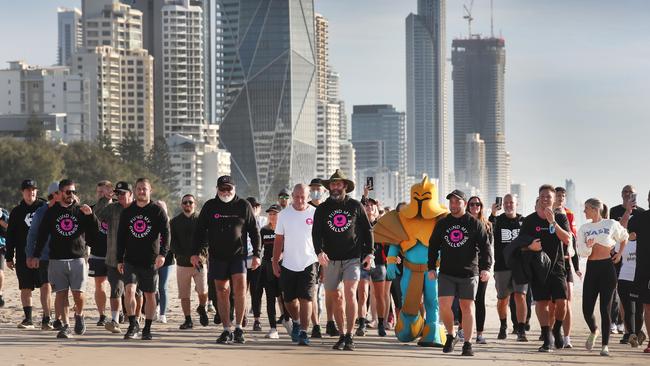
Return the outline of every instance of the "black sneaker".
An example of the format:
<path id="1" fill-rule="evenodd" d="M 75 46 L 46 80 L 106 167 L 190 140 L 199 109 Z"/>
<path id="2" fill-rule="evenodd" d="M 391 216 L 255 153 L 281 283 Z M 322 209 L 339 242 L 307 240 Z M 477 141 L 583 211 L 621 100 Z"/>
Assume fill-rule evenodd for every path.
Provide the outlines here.
<path id="1" fill-rule="evenodd" d="M 236 328 L 234 332 L 234 343 L 244 344 L 246 341 L 244 337 L 244 333 L 242 328 Z"/>
<path id="2" fill-rule="evenodd" d="M 152 340 L 152 336 L 150 328 L 147 328 L 145 327 L 142 332 L 141 335 L 141 340 Z"/>
<path id="3" fill-rule="evenodd" d="M 326 334 L 333 337 L 336 336 L 340 336 L 340 332 L 338 330 L 334 321 L 328 321 L 326 325 Z"/>
<path id="4" fill-rule="evenodd" d="M 57 338 L 60 339 L 66 339 L 73 338 L 73 334 L 71 329 L 70 329 L 69 325 L 63 325 L 61 329 L 57 334 Z"/>
<path id="5" fill-rule="evenodd" d="M 318 338 L 318 339 L 322 338 L 322 334 L 320 324 L 319 326 L 318 324 L 313 326 L 311 334 L 311 338 Z"/>
<path id="6" fill-rule="evenodd" d="M 503 327 L 501 328 L 500 328 L 497 339 L 502 340 L 506 339 L 507 337 L 507 329 Z"/>
<path id="7" fill-rule="evenodd" d="M 379 322 L 378 325 L 378 334 L 380 337 L 384 337 L 387 335 L 384 322 Z"/>
<path id="8" fill-rule="evenodd" d="M 447 335 L 446 341 L 444 346 L 443 349 L 443 353 L 450 353 L 454 351 L 454 348 L 458 341 L 458 337 L 454 337 L 450 335 Z"/>
<path id="9" fill-rule="evenodd" d="M 214 318 L 213 319 L 214 324 L 218 325 L 221 324 L 221 319 L 218 313 L 218 310 L 215 314 Z"/>
<path id="10" fill-rule="evenodd" d="M 233 333 L 228 330 L 224 330 L 221 335 L 217 338 L 216 343 L 219 344 L 227 344 L 233 341 Z"/>
<path id="11" fill-rule="evenodd" d="M 86 329 L 85 322 L 83 316 L 84 315 L 75 315 L 75 323 L 74 330 L 75 334 L 79 335 L 83 335 L 85 333 Z"/>
<path id="12" fill-rule="evenodd" d="M 626 332 L 620 340 L 620 344 L 629 344 L 630 334 Z"/>
<path id="13" fill-rule="evenodd" d="M 203 306 L 199 305 L 196 310 L 199 316 L 199 320 L 201 325 L 205 327 L 209 325 L 209 319 L 205 306 Z"/>
<path id="14" fill-rule="evenodd" d="M 519 342 L 528 342 L 525 331 L 523 331 L 519 333 L 518 332 L 516 341 Z"/>
<path id="15" fill-rule="evenodd" d="M 253 331 L 262 331 L 261 321 L 260 323 L 260 321 L 256 319 L 253 324 Z"/>
<path id="16" fill-rule="evenodd" d="M 48 317 L 47 319 L 43 319 L 41 323 L 41 330 L 46 330 L 44 331 L 52 330 L 54 329 Z"/>
<path id="17" fill-rule="evenodd" d="M 355 333 L 356 336 L 365 336 L 367 331 L 367 325 L 365 321 L 365 319 L 360 319 L 362 318 L 358 319 L 358 327 Z"/>
<path id="18" fill-rule="evenodd" d="M 554 339 L 554 345 L 556 349 L 563 349 L 564 347 L 564 342 L 563 337 L 561 331 L 562 331 L 562 327 L 555 329 L 555 326 L 552 332 Z"/>
<path id="19" fill-rule="evenodd" d="M 18 324 L 17 328 L 22 329 L 33 329 L 35 328 L 32 320 L 30 319 L 25 319 L 20 323 Z"/>
<path id="20" fill-rule="evenodd" d="M 60 331 L 63 327 L 63 326 L 62 322 L 58 319 L 56 319 L 52 324 L 53 330 L 58 331 Z"/>
<path id="21" fill-rule="evenodd" d="M 343 348 L 344 350 L 353 351 L 355 350 L 355 347 L 353 339 L 351 334 L 346 334 L 344 338 L 344 346 Z"/>
<path id="22" fill-rule="evenodd" d="M 125 323 L 125 317 L 123 313 L 120 313 L 118 317 L 118 323 L 121 324 Z"/>
<path id="23" fill-rule="evenodd" d="M 545 343 L 537 349 L 539 350 L 537 351 L 545 353 L 550 353 L 554 351 L 551 348 L 550 342 L 549 344 Z"/>
<path id="24" fill-rule="evenodd" d="M 99 326 L 104 327 L 106 324 L 106 316 L 104 315 L 100 315 L 100 317 L 96 325 Z"/>
<path id="25" fill-rule="evenodd" d="M 191 321 L 186 320 L 183 324 L 180 325 L 179 329 L 184 330 L 189 329 L 193 329 L 193 322 Z"/>
<path id="26" fill-rule="evenodd" d="M 474 353 L 472 348 L 472 344 L 470 342 L 466 342 L 463 344 L 462 351 L 462 356 L 474 356 Z"/>
<path id="27" fill-rule="evenodd" d="M 130 324 L 124 336 L 124 339 L 135 339 L 138 335 L 140 331 L 138 323 L 135 323 L 131 325 Z"/>
<path id="28" fill-rule="evenodd" d="M 1 308 L 5 306 L 5 302 L 2 295 L 0 295 L 0 308 Z"/>
<path id="29" fill-rule="evenodd" d="M 342 350 L 346 341 L 345 336 L 341 335 L 338 340 L 333 346 L 332 348 L 335 350 Z"/>

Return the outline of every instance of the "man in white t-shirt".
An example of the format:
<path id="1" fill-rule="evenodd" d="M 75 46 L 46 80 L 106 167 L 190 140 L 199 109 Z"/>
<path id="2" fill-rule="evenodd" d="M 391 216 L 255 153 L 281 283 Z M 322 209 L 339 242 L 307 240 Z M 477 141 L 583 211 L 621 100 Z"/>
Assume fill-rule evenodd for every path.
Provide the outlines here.
<path id="1" fill-rule="evenodd" d="M 292 341 L 305 346 L 309 345 L 309 339 L 307 333 L 318 272 L 318 258 L 315 251 L 311 235 L 315 208 L 308 204 L 309 188 L 306 184 L 299 184 L 294 187 L 292 194 L 292 204 L 279 213 L 275 233 L 276 234 L 273 253 L 273 266 L 274 274 L 280 278 L 280 285 L 286 307 L 294 321 L 291 335 Z"/>

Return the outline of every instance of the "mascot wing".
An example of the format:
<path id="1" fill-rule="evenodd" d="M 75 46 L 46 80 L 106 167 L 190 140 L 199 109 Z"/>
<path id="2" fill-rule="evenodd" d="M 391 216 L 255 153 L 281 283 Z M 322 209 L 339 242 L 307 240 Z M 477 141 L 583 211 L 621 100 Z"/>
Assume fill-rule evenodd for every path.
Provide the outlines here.
<path id="1" fill-rule="evenodd" d="M 374 240 L 376 243 L 389 244 L 398 244 L 403 241 L 410 239 L 404 228 L 399 218 L 399 214 L 395 211 L 391 211 L 382 217 L 373 228 Z"/>

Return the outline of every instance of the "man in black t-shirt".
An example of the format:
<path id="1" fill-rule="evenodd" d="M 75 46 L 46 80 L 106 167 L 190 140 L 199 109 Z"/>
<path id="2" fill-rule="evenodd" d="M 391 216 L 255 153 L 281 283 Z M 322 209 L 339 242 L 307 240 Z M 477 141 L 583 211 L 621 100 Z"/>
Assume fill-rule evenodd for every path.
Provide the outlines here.
<path id="1" fill-rule="evenodd" d="M 623 201 L 622 204 L 615 206 L 611 208 L 609 214 L 610 218 L 615 220 L 620 221 L 622 226 L 627 227 L 628 220 L 635 215 L 642 213 L 645 210 L 637 205 L 636 194 L 636 189 L 631 185 L 627 185 L 622 188 L 621 196 Z"/>
<path id="2" fill-rule="evenodd" d="M 566 215 L 554 212 L 552 208 L 555 198 L 555 188 L 550 185 L 542 185 L 539 189 L 538 203 L 536 207 L 536 211 L 525 218 L 519 235 L 535 238 L 525 249 L 535 252 L 544 252 L 550 259 L 550 268 L 546 278 L 540 278 L 534 271 L 531 283 L 531 288 L 536 305 L 536 313 L 542 329 L 543 345 L 539 348 L 540 352 L 551 352 L 550 331 L 550 311 L 549 306 L 552 301 L 555 305 L 555 322 L 552 329 L 555 340 L 555 347 L 559 349 L 564 347 L 561 331 L 562 321 L 566 314 L 566 300 L 567 296 L 566 271 L 563 244 L 568 245 L 571 239 L 569 224 Z"/>
<path id="3" fill-rule="evenodd" d="M 629 222 L 628 231 L 636 234 L 637 247 L 636 254 L 635 286 L 638 297 L 638 301 L 644 304 L 644 315 L 646 328 L 650 330 L 650 237 L 650 210 L 635 215 Z M 644 351 L 644 353 L 650 353 L 650 343 Z M 650 192 L 648 195 L 648 202 L 650 206 Z"/>

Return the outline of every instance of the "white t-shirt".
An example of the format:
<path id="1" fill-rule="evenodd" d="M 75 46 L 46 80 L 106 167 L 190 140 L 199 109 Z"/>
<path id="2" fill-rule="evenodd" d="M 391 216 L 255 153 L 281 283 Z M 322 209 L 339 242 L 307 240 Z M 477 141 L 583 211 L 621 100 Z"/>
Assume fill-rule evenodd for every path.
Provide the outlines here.
<path id="1" fill-rule="evenodd" d="M 626 229 L 622 227 L 618 221 L 611 219 L 603 219 L 596 223 L 591 222 L 583 224 L 578 231 L 576 244 L 578 253 L 580 256 L 587 257 L 591 254 L 592 248 L 587 248 L 587 241 L 593 238 L 597 244 L 611 249 L 621 242 L 627 240 L 629 235 Z"/>
<path id="2" fill-rule="evenodd" d="M 284 248 L 283 253 L 282 266 L 294 272 L 300 272 L 312 264 L 318 261 L 314 248 L 312 236 L 313 219 L 315 208 L 310 205 L 303 211 L 297 211 L 290 205 L 279 213 L 275 231 L 276 235 L 280 235 L 284 236 Z"/>
<path id="3" fill-rule="evenodd" d="M 635 240 L 628 242 L 625 247 L 622 254 L 621 259 L 622 266 L 620 272 L 618 280 L 634 281 L 635 277 L 636 263 L 636 250 L 637 244 Z"/>

